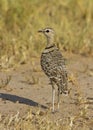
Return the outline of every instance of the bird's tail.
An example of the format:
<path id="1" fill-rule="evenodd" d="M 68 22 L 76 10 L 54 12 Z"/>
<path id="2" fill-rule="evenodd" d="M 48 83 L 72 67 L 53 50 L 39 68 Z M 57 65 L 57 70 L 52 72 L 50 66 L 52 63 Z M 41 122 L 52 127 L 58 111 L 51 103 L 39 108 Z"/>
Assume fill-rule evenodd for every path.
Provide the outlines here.
<path id="1" fill-rule="evenodd" d="M 61 95 L 62 93 L 67 94 L 68 92 L 68 84 L 67 75 L 64 75 L 63 77 L 63 74 L 61 79 L 58 85 L 58 90 L 60 93 Z"/>

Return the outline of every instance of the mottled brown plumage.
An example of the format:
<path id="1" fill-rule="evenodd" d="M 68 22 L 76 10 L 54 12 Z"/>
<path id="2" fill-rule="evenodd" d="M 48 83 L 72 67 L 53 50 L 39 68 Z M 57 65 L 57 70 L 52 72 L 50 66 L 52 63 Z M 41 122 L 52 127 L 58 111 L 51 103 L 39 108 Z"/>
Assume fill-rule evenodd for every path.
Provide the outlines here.
<path id="1" fill-rule="evenodd" d="M 46 47 L 42 53 L 41 56 L 41 66 L 43 70 L 50 80 L 51 81 L 53 93 L 51 94 L 53 95 L 52 98 L 53 102 L 52 100 L 53 104 L 53 113 L 54 111 L 54 104 L 55 90 L 54 85 L 55 83 L 58 87 L 58 109 L 59 107 L 59 94 L 63 94 L 62 93 L 66 94 L 67 92 L 67 71 L 65 66 L 65 62 L 64 58 L 61 53 L 59 49 L 58 49 L 54 43 L 54 30 L 50 28 L 45 28 L 47 29 L 40 30 L 38 31 L 44 33 L 44 35 L 45 35 L 47 39 L 47 43 Z"/>

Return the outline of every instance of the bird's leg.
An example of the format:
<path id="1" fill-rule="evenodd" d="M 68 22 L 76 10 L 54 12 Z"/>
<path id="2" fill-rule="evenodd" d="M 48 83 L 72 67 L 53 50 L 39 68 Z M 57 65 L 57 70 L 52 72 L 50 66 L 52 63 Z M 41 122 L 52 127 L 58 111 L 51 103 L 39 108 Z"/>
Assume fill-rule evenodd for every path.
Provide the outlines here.
<path id="1" fill-rule="evenodd" d="M 59 111 L 59 104 L 60 96 L 60 92 L 58 88 L 58 96 L 57 94 L 58 98 L 57 102 L 58 108 Z"/>
<path id="2" fill-rule="evenodd" d="M 53 82 L 52 84 L 52 106 L 53 104 L 52 108 L 52 112 L 54 112 L 54 107 L 55 95 L 55 90 Z"/>

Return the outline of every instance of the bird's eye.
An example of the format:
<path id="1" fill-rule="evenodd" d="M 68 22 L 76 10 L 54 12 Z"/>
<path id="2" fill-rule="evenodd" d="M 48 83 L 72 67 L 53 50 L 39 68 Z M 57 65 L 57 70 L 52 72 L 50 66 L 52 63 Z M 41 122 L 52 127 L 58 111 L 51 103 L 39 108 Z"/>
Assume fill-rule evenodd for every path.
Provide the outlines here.
<path id="1" fill-rule="evenodd" d="M 47 33 L 49 33 L 49 30 L 46 30 Z"/>

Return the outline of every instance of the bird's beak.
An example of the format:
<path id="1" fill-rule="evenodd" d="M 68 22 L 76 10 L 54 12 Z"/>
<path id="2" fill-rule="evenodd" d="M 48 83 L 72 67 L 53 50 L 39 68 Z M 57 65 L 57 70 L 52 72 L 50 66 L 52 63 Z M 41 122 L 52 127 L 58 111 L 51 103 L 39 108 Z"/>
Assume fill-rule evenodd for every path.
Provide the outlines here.
<path id="1" fill-rule="evenodd" d="M 38 30 L 39 33 L 43 33 L 45 31 L 43 30 Z"/>

